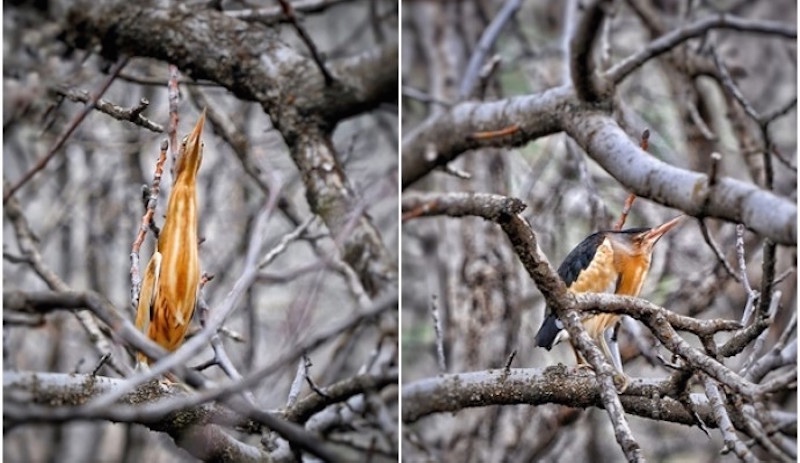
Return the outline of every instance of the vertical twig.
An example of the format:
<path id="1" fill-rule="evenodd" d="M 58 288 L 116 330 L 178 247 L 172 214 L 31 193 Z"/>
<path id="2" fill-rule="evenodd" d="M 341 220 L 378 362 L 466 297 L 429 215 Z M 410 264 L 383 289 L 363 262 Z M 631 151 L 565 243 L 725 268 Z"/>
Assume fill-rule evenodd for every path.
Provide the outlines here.
<path id="1" fill-rule="evenodd" d="M 175 180 L 175 168 L 178 151 L 177 132 L 179 121 L 178 110 L 179 96 L 180 94 L 178 85 L 180 76 L 177 66 L 169 64 L 168 94 L 169 108 L 169 121 L 167 130 L 170 150 L 170 171 L 173 181 Z"/>
<path id="2" fill-rule="evenodd" d="M 744 252 L 744 225 L 740 224 L 737 224 L 736 229 L 736 242 L 735 246 L 741 279 L 742 284 L 747 294 L 747 299 L 744 312 L 741 321 L 742 326 L 746 326 L 746 325 L 752 314 L 755 307 L 755 302 L 759 297 L 758 292 L 752 289 L 747 274 L 745 257 Z"/>
<path id="3" fill-rule="evenodd" d="M 142 217 L 137 235 L 132 245 L 131 256 L 131 266 L 130 270 L 131 278 L 131 299 L 132 307 L 137 307 L 141 283 L 139 260 L 139 252 L 146 236 L 146 233 L 152 222 L 152 218 L 155 213 L 166 156 L 168 143 L 165 139 L 161 144 L 159 156 L 156 163 L 152 186 L 147 201 L 146 211 Z"/>
<path id="4" fill-rule="evenodd" d="M 631 210 L 634 202 L 636 198 L 636 194 L 630 193 L 626 199 L 620 217 L 618 221 L 614 226 L 614 230 L 621 230 L 624 225 Z M 647 151 L 649 147 L 649 140 L 650 134 L 649 129 L 645 129 L 641 134 L 640 143 L 640 147 L 643 151 Z"/>
<path id="5" fill-rule="evenodd" d="M 443 332 L 441 320 L 438 307 L 436 295 L 433 295 L 431 301 L 431 312 L 434 324 L 437 354 L 437 361 L 441 372 L 447 372 L 446 361 L 444 350 Z"/>

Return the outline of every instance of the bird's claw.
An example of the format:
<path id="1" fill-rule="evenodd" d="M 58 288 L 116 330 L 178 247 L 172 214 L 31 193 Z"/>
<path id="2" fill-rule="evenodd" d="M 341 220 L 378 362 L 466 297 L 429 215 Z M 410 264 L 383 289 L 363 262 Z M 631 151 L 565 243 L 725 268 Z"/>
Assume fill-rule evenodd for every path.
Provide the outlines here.
<path id="1" fill-rule="evenodd" d="M 613 377 L 613 381 L 616 389 L 619 394 L 624 393 L 630 383 L 630 380 L 626 374 L 622 372 L 614 372 Z"/>

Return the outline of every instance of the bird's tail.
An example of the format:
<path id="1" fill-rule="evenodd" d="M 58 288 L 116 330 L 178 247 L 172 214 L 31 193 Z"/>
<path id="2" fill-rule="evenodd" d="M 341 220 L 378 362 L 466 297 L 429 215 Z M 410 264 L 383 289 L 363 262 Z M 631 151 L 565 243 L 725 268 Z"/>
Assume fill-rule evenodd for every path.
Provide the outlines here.
<path id="1" fill-rule="evenodd" d="M 563 336 L 561 333 L 564 333 L 562 322 L 553 314 L 549 313 L 545 318 L 540 328 L 535 337 L 536 346 L 549 350 L 556 344 L 562 340 Z"/>

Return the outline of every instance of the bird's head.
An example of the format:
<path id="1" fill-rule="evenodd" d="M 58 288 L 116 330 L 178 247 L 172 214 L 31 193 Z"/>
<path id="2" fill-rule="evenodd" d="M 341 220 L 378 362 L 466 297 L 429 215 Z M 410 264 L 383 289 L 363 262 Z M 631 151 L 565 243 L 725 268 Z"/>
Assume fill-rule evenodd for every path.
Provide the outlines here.
<path id="1" fill-rule="evenodd" d="M 202 162 L 204 145 L 202 139 L 203 132 L 206 115 L 206 110 L 204 109 L 199 118 L 192 131 L 182 140 L 180 152 L 176 166 L 176 176 L 181 178 L 182 174 L 192 178 L 197 174 Z"/>
<path id="2" fill-rule="evenodd" d="M 202 161 L 204 144 L 203 145 L 202 137 L 206 115 L 206 111 L 204 108 L 195 126 L 190 134 L 185 137 L 184 144 L 185 148 L 184 153 L 190 159 L 196 159 L 196 164 L 195 168 L 198 170 Z"/>
<path id="3" fill-rule="evenodd" d="M 666 233 L 679 225 L 686 216 L 681 215 L 659 226 L 652 228 L 634 228 L 618 231 L 608 232 L 607 237 L 611 241 L 614 246 L 615 250 L 624 251 L 631 255 L 650 255 L 656 242 Z"/>

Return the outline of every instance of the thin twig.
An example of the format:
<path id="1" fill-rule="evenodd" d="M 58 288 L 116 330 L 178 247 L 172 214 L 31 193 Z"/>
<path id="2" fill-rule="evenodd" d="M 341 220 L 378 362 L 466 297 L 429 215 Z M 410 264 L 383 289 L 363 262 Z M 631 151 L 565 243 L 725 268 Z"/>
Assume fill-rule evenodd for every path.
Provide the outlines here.
<path id="1" fill-rule="evenodd" d="M 142 98 L 138 104 L 131 108 L 125 108 L 99 98 L 94 107 L 98 110 L 118 120 L 131 122 L 148 130 L 158 133 L 164 133 L 163 126 L 145 117 L 141 114 L 150 104 L 146 98 Z M 53 88 L 55 92 L 73 101 L 87 103 L 92 100 L 88 92 L 62 88 Z"/>
<path id="2" fill-rule="evenodd" d="M 311 54 L 313 60 L 320 70 L 324 78 L 326 86 L 333 85 L 335 79 L 327 68 L 321 55 L 306 29 L 302 26 L 298 20 L 294 9 L 291 3 L 287 0 L 278 0 L 281 7 L 282 11 L 297 32 L 301 39 L 307 46 Z"/>
<path id="3" fill-rule="evenodd" d="M 139 253 L 146 236 L 146 232 L 152 223 L 152 219 L 156 209 L 164 165 L 166 161 L 166 156 L 168 143 L 165 139 L 161 144 L 159 156 L 156 163 L 152 186 L 149 190 L 149 195 L 147 199 L 147 203 L 146 210 L 141 220 L 139 229 L 136 237 L 133 243 L 130 256 L 131 262 L 130 274 L 131 276 L 131 307 L 137 307 L 141 283 L 140 269 L 139 262 L 140 258 Z"/>
<path id="4" fill-rule="evenodd" d="M 439 312 L 436 295 L 431 295 L 431 313 L 433 320 L 435 335 L 438 365 L 441 372 L 447 372 L 445 353 L 444 350 L 444 340 L 443 329 Z"/>
<path id="5" fill-rule="evenodd" d="M 474 50 L 464 73 L 464 77 L 459 88 L 458 100 L 463 100 L 470 97 L 477 82 L 486 57 L 505 28 L 506 24 L 514 17 L 521 6 L 523 0 L 506 0 L 503 6 L 487 27 L 483 32 Z"/>
<path id="6" fill-rule="evenodd" d="M 748 448 L 739 438 L 729 416 L 724 404 L 722 397 L 722 393 L 715 382 L 707 376 L 703 375 L 703 380 L 706 394 L 712 407 L 715 416 L 717 420 L 718 427 L 723 437 L 726 447 L 731 450 L 742 460 L 750 463 L 754 463 L 758 461 Z"/>
<path id="7" fill-rule="evenodd" d="M 292 407 L 296 403 L 300 393 L 307 373 L 309 362 L 306 362 L 306 358 L 305 354 L 298 362 L 297 371 L 290 387 L 287 399 L 286 407 Z"/>
<path id="8" fill-rule="evenodd" d="M 717 257 L 718 262 L 721 264 L 728 274 L 738 282 L 742 282 L 739 276 L 729 263 L 719 247 L 711 235 L 706 223 L 705 219 L 698 219 L 700 226 L 701 233 L 705 241 Z"/>
<path id="9" fill-rule="evenodd" d="M 741 278 L 739 280 L 742 284 L 747 295 L 747 300 L 741 321 L 741 325 L 745 326 L 753 313 L 755 306 L 755 302 L 759 297 L 758 292 L 752 289 L 748 279 L 744 251 L 744 225 L 740 224 L 737 224 L 736 229 L 736 245 L 735 245 L 739 269 Z"/>
<path id="10" fill-rule="evenodd" d="M 167 132 L 168 136 L 170 152 L 170 172 L 174 183 L 175 180 L 175 169 L 178 152 L 178 138 L 177 133 L 179 121 L 178 108 L 179 98 L 180 94 L 178 84 L 180 76 L 177 66 L 170 64 L 169 67 L 168 92 L 169 110 L 169 120 Z"/>
<path id="11" fill-rule="evenodd" d="M 123 57 L 109 70 L 109 75 L 97 90 L 92 96 L 85 106 L 70 122 L 67 128 L 56 141 L 45 156 L 41 159 L 15 184 L 4 191 L 3 203 L 6 203 L 10 197 L 31 179 L 37 173 L 45 168 L 49 161 L 53 159 L 70 136 L 78 127 L 80 124 L 95 107 L 98 101 L 111 85 L 118 75 L 128 62 L 129 57 Z"/>

